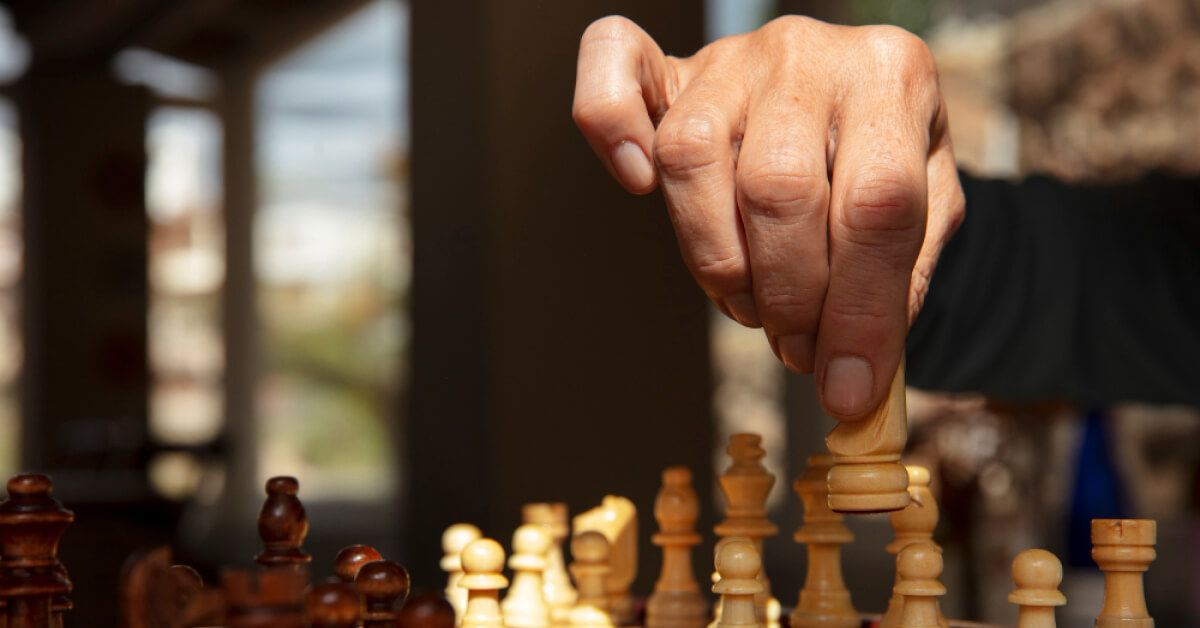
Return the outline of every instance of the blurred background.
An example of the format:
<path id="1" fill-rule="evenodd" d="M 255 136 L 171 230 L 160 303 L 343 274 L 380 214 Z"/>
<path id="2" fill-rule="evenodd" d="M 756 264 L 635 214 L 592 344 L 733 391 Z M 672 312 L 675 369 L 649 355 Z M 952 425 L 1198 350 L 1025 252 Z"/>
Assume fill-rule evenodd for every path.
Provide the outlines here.
<path id="1" fill-rule="evenodd" d="M 342 544 L 369 543 L 402 561 L 422 588 L 439 588 L 440 533 L 450 522 L 469 520 L 506 542 L 526 501 L 557 500 L 581 511 L 613 493 L 638 503 L 643 533 L 655 528 L 650 511 L 662 467 L 688 464 L 707 502 L 701 525 L 708 531 L 721 514 L 715 482 L 729 433 L 761 432 L 776 479 L 770 514 L 784 532 L 768 542 L 766 561 L 776 595 L 790 606 L 804 576 L 804 552 L 789 539 L 802 513 L 789 487 L 832 424 L 816 403 L 811 378 L 789 375 L 777 364 L 761 334 L 714 315 L 681 263 L 660 198 L 627 198 L 597 164 L 569 118 L 577 40 L 588 22 L 614 12 L 635 19 L 671 54 L 686 55 L 716 37 L 751 30 L 779 14 L 798 13 L 844 23 L 895 23 L 924 36 L 937 56 L 961 166 L 979 176 L 1010 179 L 1041 172 L 1068 181 L 1130 181 L 1152 170 L 1200 172 L 1200 5 L 1191 0 L 630 0 L 421 2 L 400 0 L 6 0 L 0 23 L 0 471 L 37 470 L 53 474 L 57 496 L 78 514 L 61 551 L 75 583 L 76 618 L 95 626 L 114 625 L 116 576 L 125 557 L 140 547 L 171 542 L 182 559 L 211 574 L 220 564 L 248 562 L 258 544 L 254 521 L 267 476 L 298 476 L 319 575 Z M 1035 403 L 909 390 L 910 459 L 930 466 L 940 500 L 949 616 L 1009 622 L 1010 558 L 1031 545 L 1054 550 L 1066 565 L 1064 627 L 1091 625 L 1103 591 L 1085 526 L 1091 517 L 1153 517 L 1159 523 L 1159 557 L 1146 578 L 1150 608 L 1162 626 L 1200 626 L 1200 415 L 1195 408 L 1131 403 L 1097 409 L 1054 398 Z M 891 583 L 886 516 L 852 519 L 858 542 L 846 549 L 846 579 L 859 609 L 882 609 Z M 658 552 L 643 538 L 639 590 L 648 591 L 658 567 Z"/>

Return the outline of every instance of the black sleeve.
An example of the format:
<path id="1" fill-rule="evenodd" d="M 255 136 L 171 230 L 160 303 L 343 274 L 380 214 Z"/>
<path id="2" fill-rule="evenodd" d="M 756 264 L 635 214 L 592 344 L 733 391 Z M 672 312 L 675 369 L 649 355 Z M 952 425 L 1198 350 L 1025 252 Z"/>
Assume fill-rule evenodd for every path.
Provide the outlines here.
<path id="1" fill-rule="evenodd" d="M 979 179 L 961 174 L 968 210 L 963 224 L 943 252 L 922 311 L 914 323 L 907 342 L 908 383 L 915 387 L 941 391 L 978 392 L 1010 401 L 1066 400 L 1088 406 L 1127 401 L 1200 405 L 1200 180 L 1155 175 L 1133 183 L 1104 186 L 1071 186 L 1042 177 L 1017 182 Z"/>

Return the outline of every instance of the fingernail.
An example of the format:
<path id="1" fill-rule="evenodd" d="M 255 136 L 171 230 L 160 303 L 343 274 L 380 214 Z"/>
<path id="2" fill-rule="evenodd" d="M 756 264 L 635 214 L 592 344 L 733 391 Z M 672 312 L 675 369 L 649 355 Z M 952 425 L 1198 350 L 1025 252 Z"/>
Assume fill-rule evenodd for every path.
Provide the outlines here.
<path id="1" fill-rule="evenodd" d="M 854 416 L 863 414 L 870 410 L 868 406 L 873 385 L 873 375 L 870 363 L 861 357 L 841 356 L 833 359 L 826 365 L 823 401 L 828 409 L 837 415 Z"/>
<path id="2" fill-rule="evenodd" d="M 644 151 L 635 143 L 628 141 L 621 141 L 613 151 L 612 157 L 613 165 L 618 177 L 624 185 L 633 190 L 645 190 L 653 184 L 654 174 L 653 169 Z"/>
<path id="3" fill-rule="evenodd" d="M 761 327 L 761 323 L 759 319 L 755 302 L 752 296 L 748 292 L 734 295 L 725 298 L 724 301 L 736 320 L 744 326 L 756 328 Z"/>
<path id="4" fill-rule="evenodd" d="M 777 339 L 779 357 L 789 369 L 801 373 L 811 373 L 813 369 L 813 364 L 815 348 L 815 341 L 812 335 L 797 334 L 793 335 L 781 335 Z"/>

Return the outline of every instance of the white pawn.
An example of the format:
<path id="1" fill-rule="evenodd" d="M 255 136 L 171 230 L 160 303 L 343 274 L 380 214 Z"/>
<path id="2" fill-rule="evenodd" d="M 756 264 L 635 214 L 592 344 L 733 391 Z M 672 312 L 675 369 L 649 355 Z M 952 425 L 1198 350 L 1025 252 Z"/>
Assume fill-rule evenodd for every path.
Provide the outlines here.
<path id="1" fill-rule="evenodd" d="M 467 591 L 466 609 L 461 622 L 462 628 L 504 628 L 504 621 L 499 602 L 499 591 L 508 585 L 507 579 L 502 575 L 505 557 L 503 548 L 495 540 L 482 538 L 467 544 L 462 553 L 462 565 L 464 572 L 458 584 Z"/>
<path id="2" fill-rule="evenodd" d="M 761 569 L 761 558 L 755 548 L 755 544 L 748 538 L 731 537 L 725 540 L 716 553 L 715 565 L 720 579 L 713 587 L 713 592 L 720 595 L 721 613 L 716 625 L 720 628 L 761 628 L 764 624 L 758 619 L 755 597 L 765 589 L 757 577 Z"/>
<path id="3" fill-rule="evenodd" d="M 1054 607 L 1066 605 L 1066 597 L 1058 589 L 1063 577 L 1062 567 L 1059 559 L 1053 554 L 1043 549 L 1030 549 L 1017 554 L 1012 565 L 1012 575 L 1016 588 L 1008 595 L 1008 602 L 1019 605 L 1019 612 L 1017 628 L 1055 628 L 1056 624 L 1054 611 Z"/>
<path id="4" fill-rule="evenodd" d="M 943 564 L 941 552 L 928 543 L 915 543 L 907 546 L 901 550 L 897 559 L 897 572 L 902 580 L 896 584 L 895 591 L 903 596 L 903 607 L 898 628 L 940 628 L 937 598 L 946 593 L 946 589 L 938 580 L 942 572 Z"/>
<path id="5" fill-rule="evenodd" d="M 460 624 L 466 607 L 467 591 L 459 586 L 459 581 L 463 574 L 461 555 L 464 548 L 472 541 L 482 538 L 482 534 L 478 527 L 467 523 L 458 523 L 447 528 L 442 537 L 442 546 L 444 555 L 440 562 L 440 568 L 447 573 L 447 581 L 445 593 L 447 599 L 455 610 L 456 622 Z"/>
<path id="6" fill-rule="evenodd" d="M 611 617 L 607 587 L 607 577 L 609 573 L 610 546 L 606 537 L 598 531 L 586 531 L 575 536 L 571 542 L 571 552 L 574 560 L 569 569 L 575 580 L 578 596 L 576 604 L 571 610 L 568 617 L 571 628 L 613 628 L 614 624 Z"/>
<path id="7" fill-rule="evenodd" d="M 543 575 L 547 567 L 547 555 L 553 542 L 542 526 L 527 523 L 516 530 L 513 541 L 513 554 L 509 561 L 509 567 L 514 571 L 512 584 L 502 606 L 505 624 L 512 628 L 544 628 L 550 625 L 550 610 L 544 598 Z"/>

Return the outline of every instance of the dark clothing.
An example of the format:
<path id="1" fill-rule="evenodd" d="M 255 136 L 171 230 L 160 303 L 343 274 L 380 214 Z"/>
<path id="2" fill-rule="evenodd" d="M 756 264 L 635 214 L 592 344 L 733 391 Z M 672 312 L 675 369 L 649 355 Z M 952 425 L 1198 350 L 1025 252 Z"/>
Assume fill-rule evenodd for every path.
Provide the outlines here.
<path id="1" fill-rule="evenodd" d="M 1067 400 L 1087 407 L 1123 401 L 1200 405 L 1200 180 L 1153 175 L 1133 183 L 1085 186 L 1064 184 L 1041 176 L 1013 182 L 979 179 L 964 173 L 961 177 L 967 201 L 965 222 L 943 251 L 923 309 L 913 326 L 907 341 L 907 381 L 912 386 L 933 390 L 978 392 L 1008 401 Z"/>

